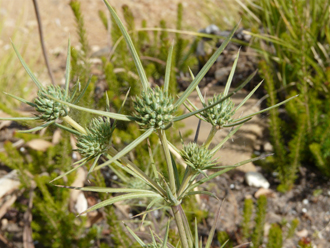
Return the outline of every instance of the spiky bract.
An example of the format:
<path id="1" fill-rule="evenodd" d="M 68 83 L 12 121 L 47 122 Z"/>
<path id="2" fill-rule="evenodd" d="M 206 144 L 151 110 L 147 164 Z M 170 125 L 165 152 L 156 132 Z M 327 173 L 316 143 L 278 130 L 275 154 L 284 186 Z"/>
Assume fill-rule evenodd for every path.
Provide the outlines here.
<path id="1" fill-rule="evenodd" d="M 231 118 L 234 113 L 232 110 L 235 104 L 231 101 L 230 97 L 222 102 L 213 107 L 202 112 L 201 115 L 210 123 L 214 126 L 222 127 L 224 125 L 231 121 Z M 206 107 L 220 100 L 224 96 L 221 94 L 217 95 L 213 95 L 215 96 L 211 99 L 209 99 L 207 105 L 206 103 L 202 104 Z"/>
<path id="2" fill-rule="evenodd" d="M 111 144 L 111 139 L 114 128 L 111 124 L 110 118 L 104 118 L 101 117 L 97 118 L 93 118 L 88 128 L 86 128 L 87 134 L 79 136 L 77 141 L 77 145 L 78 149 L 77 149 L 82 156 L 86 157 L 90 157 L 92 158 L 102 154 L 108 149 Z"/>
<path id="3" fill-rule="evenodd" d="M 193 169 L 196 170 L 202 170 L 208 168 L 213 165 L 214 165 L 215 160 L 212 160 L 213 155 L 206 147 L 200 146 L 195 143 L 188 143 L 188 145 L 184 145 L 182 150 L 181 151 L 181 155 L 184 160 L 187 164 L 189 166 Z"/>
<path id="4" fill-rule="evenodd" d="M 135 115 L 138 119 L 137 123 L 145 129 L 151 128 L 152 127 L 156 129 L 165 129 L 169 127 L 172 123 L 173 119 L 173 114 L 177 108 L 174 108 L 173 97 L 169 96 L 165 93 L 158 87 L 153 90 L 149 88 L 141 93 L 141 98 L 137 96 L 134 102 L 134 107 L 136 111 Z"/>
<path id="5" fill-rule="evenodd" d="M 40 112 L 39 118 L 44 120 L 47 121 L 55 120 L 61 117 L 67 116 L 69 111 L 69 108 L 61 103 L 60 103 L 48 98 L 50 97 L 46 96 L 49 95 L 55 98 L 59 99 L 63 101 L 67 101 L 69 99 L 66 99 L 64 89 L 63 89 L 58 86 L 49 85 L 46 89 L 39 90 L 37 94 L 37 98 L 34 101 L 36 105 L 36 111 Z"/>

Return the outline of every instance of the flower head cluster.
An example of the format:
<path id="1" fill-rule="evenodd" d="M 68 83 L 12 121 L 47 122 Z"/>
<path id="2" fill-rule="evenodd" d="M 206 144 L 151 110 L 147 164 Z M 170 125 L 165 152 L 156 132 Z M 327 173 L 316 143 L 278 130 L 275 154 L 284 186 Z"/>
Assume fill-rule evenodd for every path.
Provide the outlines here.
<path id="1" fill-rule="evenodd" d="M 89 128 L 86 128 L 87 134 L 79 136 L 77 141 L 77 145 L 78 149 L 77 149 L 82 156 L 87 157 L 95 157 L 104 153 L 109 147 L 111 143 L 111 139 L 114 128 L 111 124 L 110 118 L 104 118 L 100 117 L 98 118 L 94 118 L 91 122 Z"/>
<path id="2" fill-rule="evenodd" d="M 210 123 L 214 126 L 218 126 L 221 127 L 231 121 L 231 118 L 234 113 L 232 111 L 234 104 L 231 100 L 230 97 L 222 102 L 213 107 L 202 112 L 201 115 Z M 202 104 L 206 107 L 220 100 L 224 96 L 221 94 L 217 95 L 213 95 L 215 96 L 211 99 L 209 99 L 207 105 L 206 103 Z"/>
<path id="3" fill-rule="evenodd" d="M 169 96 L 165 93 L 158 86 L 153 90 L 149 88 L 141 93 L 141 98 L 137 96 L 134 102 L 134 107 L 136 112 L 135 115 L 138 119 L 137 123 L 144 128 L 147 129 L 152 127 L 156 129 L 166 129 L 172 123 L 173 119 L 173 114 L 177 108 L 174 108 L 173 97 Z"/>
<path id="4" fill-rule="evenodd" d="M 206 147 L 197 145 L 196 143 L 189 143 L 188 145 L 184 145 L 182 150 L 181 151 L 181 155 L 184 160 L 187 164 L 189 166 L 193 169 L 196 170 L 203 170 L 210 167 L 214 164 L 215 160 L 212 160 L 213 155 Z"/>
<path id="5" fill-rule="evenodd" d="M 65 101 L 67 100 L 65 96 L 65 90 L 61 88 L 58 86 L 49 85 L 47 88 L 39 90 L 37 94 L 37 98 L 34 101 L 36 105 L 36 110 L 40 113 L 39 118 L 44 120 L 47 121 L 55 120 L 61 117 L 67 116 L 69 111 L 69 108 L 63 104 L 48 98 L 47 94 L 55 98 L 60 100 Z"/>

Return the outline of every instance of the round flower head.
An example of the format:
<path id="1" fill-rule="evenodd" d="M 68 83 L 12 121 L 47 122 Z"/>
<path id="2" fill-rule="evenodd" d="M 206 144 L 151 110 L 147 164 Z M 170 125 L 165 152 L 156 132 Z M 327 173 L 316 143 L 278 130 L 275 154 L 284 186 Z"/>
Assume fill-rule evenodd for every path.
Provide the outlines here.
<path id="1" fill-rule="evenodd" d="M 35 102 L 36 106 L 36 110 L 40 113 L 39 118 L 44 120 L 46 121 L 55 120 L 61 117 L 67 116 L 69 111 L 69 108 L 61 103 L 55 101 L 49 98 L 47 95 L 53 96 L 55 98 L 65 101 L 67 100 L 65 96 L 65 91 L 58 86 L 49 85 L 46 89 L 39 90 L 37 94 L 37 97 L 34 102 Z"/>
<path id="2" fill-rule="evenodd" d="M 134 107 L 136 112 L 135 115 L 138 119 L 137 123 L 145 129 L 151 128 L 152 127 L 156 129 L 164 129 L 168 128 L 168 126 L 172 124 L 173 116 L 175 110 L 173 103 L 173 97 L 169 96 L 162 91 L 158 86 L 153 90 L 148 87 L 147 91 L 142 91 L 141 98 L 137 96 L 134 102 Z"/>
<path id="3" fill-rule="evenodd" d="M 210 150 L 202 146 L 199 146 L 195 143 L 189 143 L 188 145 L 184 145 L 182 150 L 181 151 L 181 155 L 184 160 L 187 164 L 189 166 L 193 169 L 196 170 L 201 170 L 206 169 L 214 165 L 215 160 L 212 160 L 213 154 L 211 154 Z"/>
<path id="4" fill-rule="evenodd" d="M 79 136 L 77 141 L 77 145 L 78 149 L 77 149 L 82 156 L 87 157 L 95 157 L 104 153 L 109 147 L 111 143 L 111 139 L 114 128 L 111 124 L 110 118 L 104 118 L 100 117 L 92 119 L 91 124 L 90 122 L 89 128 L 86 128 L 87 134 Z"/>
<path id="5" fill-rule="evenodd" d="M 231 121 L 231 118 L 234 113 L 232 111 L 234 104 L 231 100 L 230 97 L 222 102 L 213 107 L 202 112 L 201 115 L 210 123 L 214 126 L 222 127 L 224 125 Z M 218 101 L 222 98 L 223 98 L 222 94 L 218 94 L 220 95 L 214 95 L 213 99 L 209 99 L 207 105 L 206 103 L 202 104 L 206 107 Z"/>

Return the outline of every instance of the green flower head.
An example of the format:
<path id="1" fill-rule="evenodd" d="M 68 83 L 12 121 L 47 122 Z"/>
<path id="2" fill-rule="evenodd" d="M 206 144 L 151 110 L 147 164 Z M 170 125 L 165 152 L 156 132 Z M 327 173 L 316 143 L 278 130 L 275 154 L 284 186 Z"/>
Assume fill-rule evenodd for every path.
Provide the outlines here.
<path id="1" fill-rule="evenodd" d="M 138 119 L 137 123 L 145 129 L 151 128 L 152 127 L 156 129 L 166 129 L 172 124 L 173 120 L 173 114 L 176 109 L 173 103 L 173 97 L 169 96 L 165 93 L 158 86 L 153 90 L 149 88 L 145 91 L 142 92 L 141 98 L 137 96 L 134 102 L 134 107 L 136 112 L 135 115 Z"/>
<path id="2" fill-rule="evenodd" d="M 193 169 L 196 170 L 203 170 L 208 168 L 214 165 L 215 160 L 212 159 L 213 155 L 210 150 L 209 150 L 205 147 L 197 145 L 196 143 L 191 143 L 191 141 L 188 145 L 184 145 L 182 150 L 181 151 L 181 155 L 184 160 L 187 164 L 189 166 Z"/>
<path id="3" fill-rule="evenodd" d="M 49 95 L 57 99 L 64 101 L 68 100 L 65 96 L 65 90 L 61 88 L 58 86 L 49 85 L 47 88 L 38 90 L 37 97 L 34 101 L 36 105 L 35 107 L 36 111 L 40 113 L 38 116 L 41 119 L 47 121 L 55 120 L 61 117 L 67 116 L 69 111 L 69 108 L 63 104 L 53 100 L 46 96 Z"/>
<path id="4" fill-rule="evenodd" d="M 77 142 L 78 151 L 82 156 L 86 157 L 90 157 L 92 158 L 102 154 L 107 151 L 107 150 L 111 144 L 111 139 L 114 128 L 111 124 L 110 118 L 104 118 L 101 117 L 92 119 L 91 124 L 90 122 L 89 128 L 86 128 L 87 134 L 79 136 Z"/>
<path id="5" fill-rule="evenodd" d="M 222 102 L 213 107 L 202 112 L 201 115 L 210 123 L 214 126 L 222 127 L 222 126 L 226 124 L 232 120 L 231 117 L 233 116 L 234 112 L 232 111 L 235 104 L 231 101 L 230 97 Z M 224 96 L 221 94 L 217 95 L 213 95 L 215 96 L 213 98 L 208 100 L 208 103 L 203 103 L 204 107 L 206 107 L 220 100 Z"/>

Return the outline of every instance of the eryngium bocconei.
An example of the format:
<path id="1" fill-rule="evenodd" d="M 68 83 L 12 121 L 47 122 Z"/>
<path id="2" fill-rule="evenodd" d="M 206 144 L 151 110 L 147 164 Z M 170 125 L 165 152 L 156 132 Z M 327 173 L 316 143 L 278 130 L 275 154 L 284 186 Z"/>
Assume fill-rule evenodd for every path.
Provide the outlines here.
<path id="1" fill-rule="evenodd" d="M 173 118 L 173 114 L 175 110 L 173 103 L 173 97 L 169 96 L 165 93 L 158 86 L 153 90 L 148 87 L 147 91 L 142 91 L 141 98 L 137 96 L 134 102 L 134 107 L 136 111 L 135 115 L 138 119 L 137 122 L 142 128 L 147 129 L 152 127 L 156 129 L 165 129 L 169 127 L 172 123 Z"/>
<path id="2" fill-rule="evenodd" d="M 193 169 L 196 170 L 202 170 L 207 168 L 213 165 L 215 160 L 212 160 L 213 155 L 206 147 L 200 146 L 195 143 L 188 143 L 188 145 L 184 145 L 182 150 L 181 151 L 181 155 L 184 160 L 187 164 L 189 166 Z"/>
<path id="3" fill-rule="evenodd" d="M 232 102 L 230 98 L 229 98 L 213 107 L 202 112 L 201 115 L 210 123 L 214 126 L 222 127 L 224 125 L 231 121 L 231 118 L 234 113 L 232 110 L 234 106 L 234 103 Z M 207 104 L 203 103 L 204 107 L 206 107 L 218 101 L 222 98 L 223 98 L 222 94 L 218 94 L 220 95 L 214 95 L 213 99 L 209 99 Z"/>
<path id="4" fill-rule="evenodd" d="M 63 101 L 67 101 L 64 89 L 63 89 L 58 86 L 49 85 L 46 89 L 39 90 L 37 94 L 37 98 L 34 101 L 36 105 L 36 110 L 41 114 L 37 117 L 46 121 L 55 120 L 61 117 L 68 115 L 69 109 L 69 108 L 61 103 L 55 101 L 49 98 L 47 95 L 53 96 L 55 98 L 59 99 Z"/>
<path id="5" fill-rule="evenodd" d="M 88 157 L 92 158 L 102 154 L 108 149 L 111 144 L 111 140 L 112 134 L 114 129 L 109 118 L 97 117 L 99 118 L 93 118 L 88 128 L 86 128 L 87 134 L 79 136 L 77 142 L 77 151 L 84 157 Z"/>

